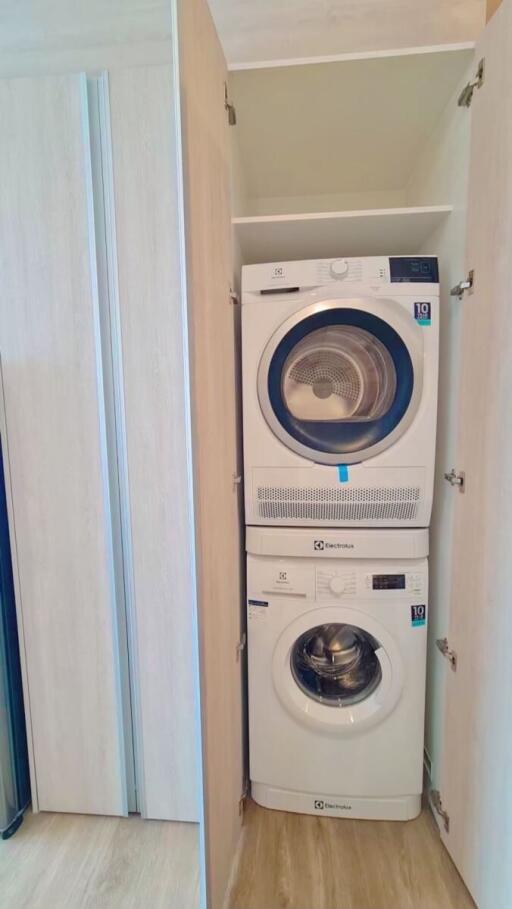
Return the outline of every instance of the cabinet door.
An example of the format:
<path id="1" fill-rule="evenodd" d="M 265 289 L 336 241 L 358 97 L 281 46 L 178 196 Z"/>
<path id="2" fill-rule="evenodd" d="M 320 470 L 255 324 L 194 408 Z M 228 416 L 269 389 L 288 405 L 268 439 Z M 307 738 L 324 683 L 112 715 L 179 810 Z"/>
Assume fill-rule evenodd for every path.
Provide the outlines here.
<path id="1" fill-rule="evenodd" d="M 505 0 L 488 25 L 477 49 L 476 59 L 485 58 L 485 82 L 474 93 L 471 108 L 472 123 L 467 255 L 467 267 L 475 272 L 474 291 L 459 304 L 462 308 L 461 370 L 457 467 L 467 473 L 465 494 L 456 493 L 451 610 L 449 642 L 459 657 L 455 673 L 446 662 L 445 745 L 440 777 L 443 806 L 449 816 L 449 833 L 441 826 L 444 841 L 480 909 L 508 909 L 512 904 L 512 789 L 509 782 L 512 757 L 511 693 L 512 592 L 512 422 L 511 411 L 512 363 L 512 325 L 510 300 L 512 227 L 512 0 Z"/>
<path id="2" fill-rule="evenodd" d="M 198 681 L 193 568 L 193 521 L 190 477 L 188 392 L 185 359 L 186 314 L 183 299 L 180 205 L 174 72 L 170 65 L 117 69 L 109 75 L 117 249 L 119 323 L 122 347 L 125 437 L 130 518 L 128 572 L 133 623 L 132 658 L 140 810 L 145 817 L 197 822 L 199 813 L 199 744 L 197 732 Z"/>
<path id="3" fill-rule="evenodd" d="M 186 242 L 191 366 L 198 593 L 205 800 L 205 825 L 208 898 L 211 909 L 220 909 L 234 858 L 240 830 L 239 802 L 243 787 L 241 669 L 236 649 L 240 636 L 240 556 L 239 487 L 233 480 L 238 473 L 234 311 L 228 297 L 233 268 L 231 242 L 229 128 L 224 105 L 224 86 L 227 76 L 225 62 L 205 0 L 180 0 L 179 7 L 180 67 L 185 187 Z"/>
<path id="4" fill-rule="evenodd" d="M 12 500 L 12 535 L 17 555 L 20 629 L 23 633 L 34 765 L 33 800 L 42 810 L 105 814 L 126 814 L 126 796 L 112 553 L 94 237 L 86 81 L 83 75 L 0 81 L 0 120 L 3 126 L 0 147 L 0 340 L 4 385 L 6 436 Z"/>

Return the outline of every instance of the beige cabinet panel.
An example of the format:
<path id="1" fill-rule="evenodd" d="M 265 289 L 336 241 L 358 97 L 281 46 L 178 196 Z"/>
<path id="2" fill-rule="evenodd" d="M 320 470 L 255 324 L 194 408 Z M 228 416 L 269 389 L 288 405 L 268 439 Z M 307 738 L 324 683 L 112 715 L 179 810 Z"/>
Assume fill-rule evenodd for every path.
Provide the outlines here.
<path id="1" fill-rule="evenodd" d="M 474 291 L 460 303 L 462 323 L 459 419 L 456 468 L 466 472 L 465 494 L 456 491 L 453 551 L 453 572 L 449 642 L 459 657 L 455 673 L 446 661 L 446 694 L 444 746 L 440 786 L 444 807 L 450 817 L 449 832 L 442 828 L 443 840 L 480 909 L 507 909 L 512 903 L 512 862 L 510 765 L 512 758 L 512 729 L 510 721 L 512 614 L 510 603 L 512 576 L 510 541 L 512 534 L 512 421 L 510 417 L 510 390 L 512 383 L 512 323 L 510 317 L 510 253 L 512 243 L 512 0 L 505 0 L 488 25 L 477 49 L 476 60 L 485 57 L 485 82 L 474 94 L 471 107 L 472 126 L 466 267 L 475 271 Z"/>
<path id="2" fill-rule="evenodd" d="M 200 646 L 205 794 L 207 886 L 210 909 L 221 907 L 238 840 L 241 823 L 238 808 L 243 783 L 242 750 L 241 664 L 237 657 L 241 613 L 240 568 L 241 536 L 239 516 L 239 487 L 233 479 L 240 472 L 237 457 L 237 416 L 234 313 L 229 298 L 232 262 L 230 211 L 230 179 L 229 128 L 224 105 L 225 63 L 205 0 L 184 0 L 180 4 L 180 65 L 185 184 L 186 250 L 187 257 L 192 396 Z"/>
<path id="3" fill-rule="evenodd" d="M 117 249 L 119 321 L 122 347 L 125 433 L 130 521 L 130 557 L 127 564 L 131 594 L 133 688 L 141 811 L 145 817 L 197 822 L 199 814 L 198 672 L 193 573 L 193 521 L 187 425 L 189 420 L 184 355 L 186 316 L 182 282 L 175 97 L 172 66 L 159 65 L 128 68 L 109 74 Z"/>
<path id="4" fill-rule="evenodd" d="M 25 652 L 37 797 L 40 809 L 101 814 L 124 814 L 126 806 L 111 541 L 92 209 L 86 85 L 83 75 L 0 81 L 0 118 L 3 126 L 0 147 L 0 246 L 1 252 L 0 333 L 14 525 Z"/>

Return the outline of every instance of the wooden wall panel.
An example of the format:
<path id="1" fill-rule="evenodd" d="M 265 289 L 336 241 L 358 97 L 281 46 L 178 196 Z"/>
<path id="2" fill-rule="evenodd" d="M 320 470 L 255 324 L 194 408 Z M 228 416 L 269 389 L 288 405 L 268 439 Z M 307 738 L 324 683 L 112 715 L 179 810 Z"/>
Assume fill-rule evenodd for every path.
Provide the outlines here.
<path id="1" fill-rule="evenodd" d="M 109 74 L 119 286 L 119 313 L 122 343 L 125 422 L 131 528 L 130 563 L 133 603 L 133 659 L 141 812 L 149 818 L 198 821 L 199 811 L 198 673 L 193 574 L 193 514 L 186 429 L 188 418 L 184 354 L 186 323 L 181 272 L 176 119 L 172 66 L 126 68 Z"/>
<path id="2" fill-rule="evenodd" d="M 183 0 L 179 5 L 182 124 L 184 152 L 186 239 L 192 379 L 192 394 L 200 639 L 202 683 L 203 746 L 205 785 L 206 851 L 208 896 L 210 909 L 220 909 L 236 849 L 240 828 L 238 805 L 243 783 L 242 744 L 241 668 L 237 658 L 237 646 L 240 636 L 240 553 L 239 488 L 232 479 L 240 473 L 237 446 L 235 327 L 229 291 L 233 265 L 231 243 L 229 130 L 224 105 L 225 62 L 205 0 Z"/>
<path id="3" fill-rule="evenodd" d="M 358 0 L 279 0 L 209 0 L 229 65 L 247 65 L 255 62 L 293 59 L 451 44 L 476 40 L 484 25 L 486 0 Z"/>
<path id="4" fill-rule="evenodd" d="M 126 813 L 126 800 L 115 617 L 115 598 L 110 527 L 94 243 L 86 89 L 85 76 L 74 76 L 0 81 L 0 118 L 2 122 L 0 212 L 0 333 L 14 526 L 27 670 L 37 795 L 40 809 L 105 814 Z"/>
<path id="5" fill-rule="evenodd" d="M 63 49 L 157 41 L 170 38 L 171 18 L 170 5 L 164 0 L 77 0 L 72 4 L 64 0 L 17 0 L 2 4 L 0 38 L 0 49 L 4 52 L 26 53 L 36 50 L 45 50 L 53 54 Z"/>

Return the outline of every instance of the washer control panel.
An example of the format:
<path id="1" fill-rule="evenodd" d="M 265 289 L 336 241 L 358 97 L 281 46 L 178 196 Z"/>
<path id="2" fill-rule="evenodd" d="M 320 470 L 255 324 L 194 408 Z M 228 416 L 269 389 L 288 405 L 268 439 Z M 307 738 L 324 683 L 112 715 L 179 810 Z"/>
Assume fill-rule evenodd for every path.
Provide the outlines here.
<path id="1" fill-rule="evenodd" d="M 424 559 L 394 560 L 321 559 L 289 557 L 248 557 L 248 591 L 250 597 L 280 602 L 281 598 L 331 604 L 346 602 L 351 600 L 391 602 L 409 598 L 416 600 L 426 595 L 428 588 L 428 562 Z"/>
<path id="2" fill-rule="evenodd" d="M 371 572 L 351 569 L 347 566 L 327 566 L 323 564 L 316 567 L 316 599 L 323 601 L 337 601 L 345 598 L 368 597 L 395 598 L 401 595 L 420 595 L 425 591 L 424 574 L 420 571 L 388 571 L 379 569 Z"/>

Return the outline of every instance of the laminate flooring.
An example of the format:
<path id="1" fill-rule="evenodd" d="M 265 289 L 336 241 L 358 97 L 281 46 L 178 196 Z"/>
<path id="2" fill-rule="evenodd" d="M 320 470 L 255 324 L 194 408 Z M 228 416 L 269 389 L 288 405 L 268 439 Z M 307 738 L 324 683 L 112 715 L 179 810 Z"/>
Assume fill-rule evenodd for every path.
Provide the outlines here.
<path id="1" fill-rule="evenodd" d="M 119 818 L 43 813 L 36 815 L 28 813 L 16 834 L 9 840 L 0 842 L 0 909 L 199 909 L 199 830 L 198 825 L 144 820 L 138 817 Z"/>
<path id="2" fill-rule="evenodd" d="M 323 818 L 271 811 L 249 802 L 247 807 L 237 870 L 227 903 L 228 909 L 476 909 L 441 840 L 434 820 L 426 807 L 418 819 L 408 822 L 378 822 Z"/>

